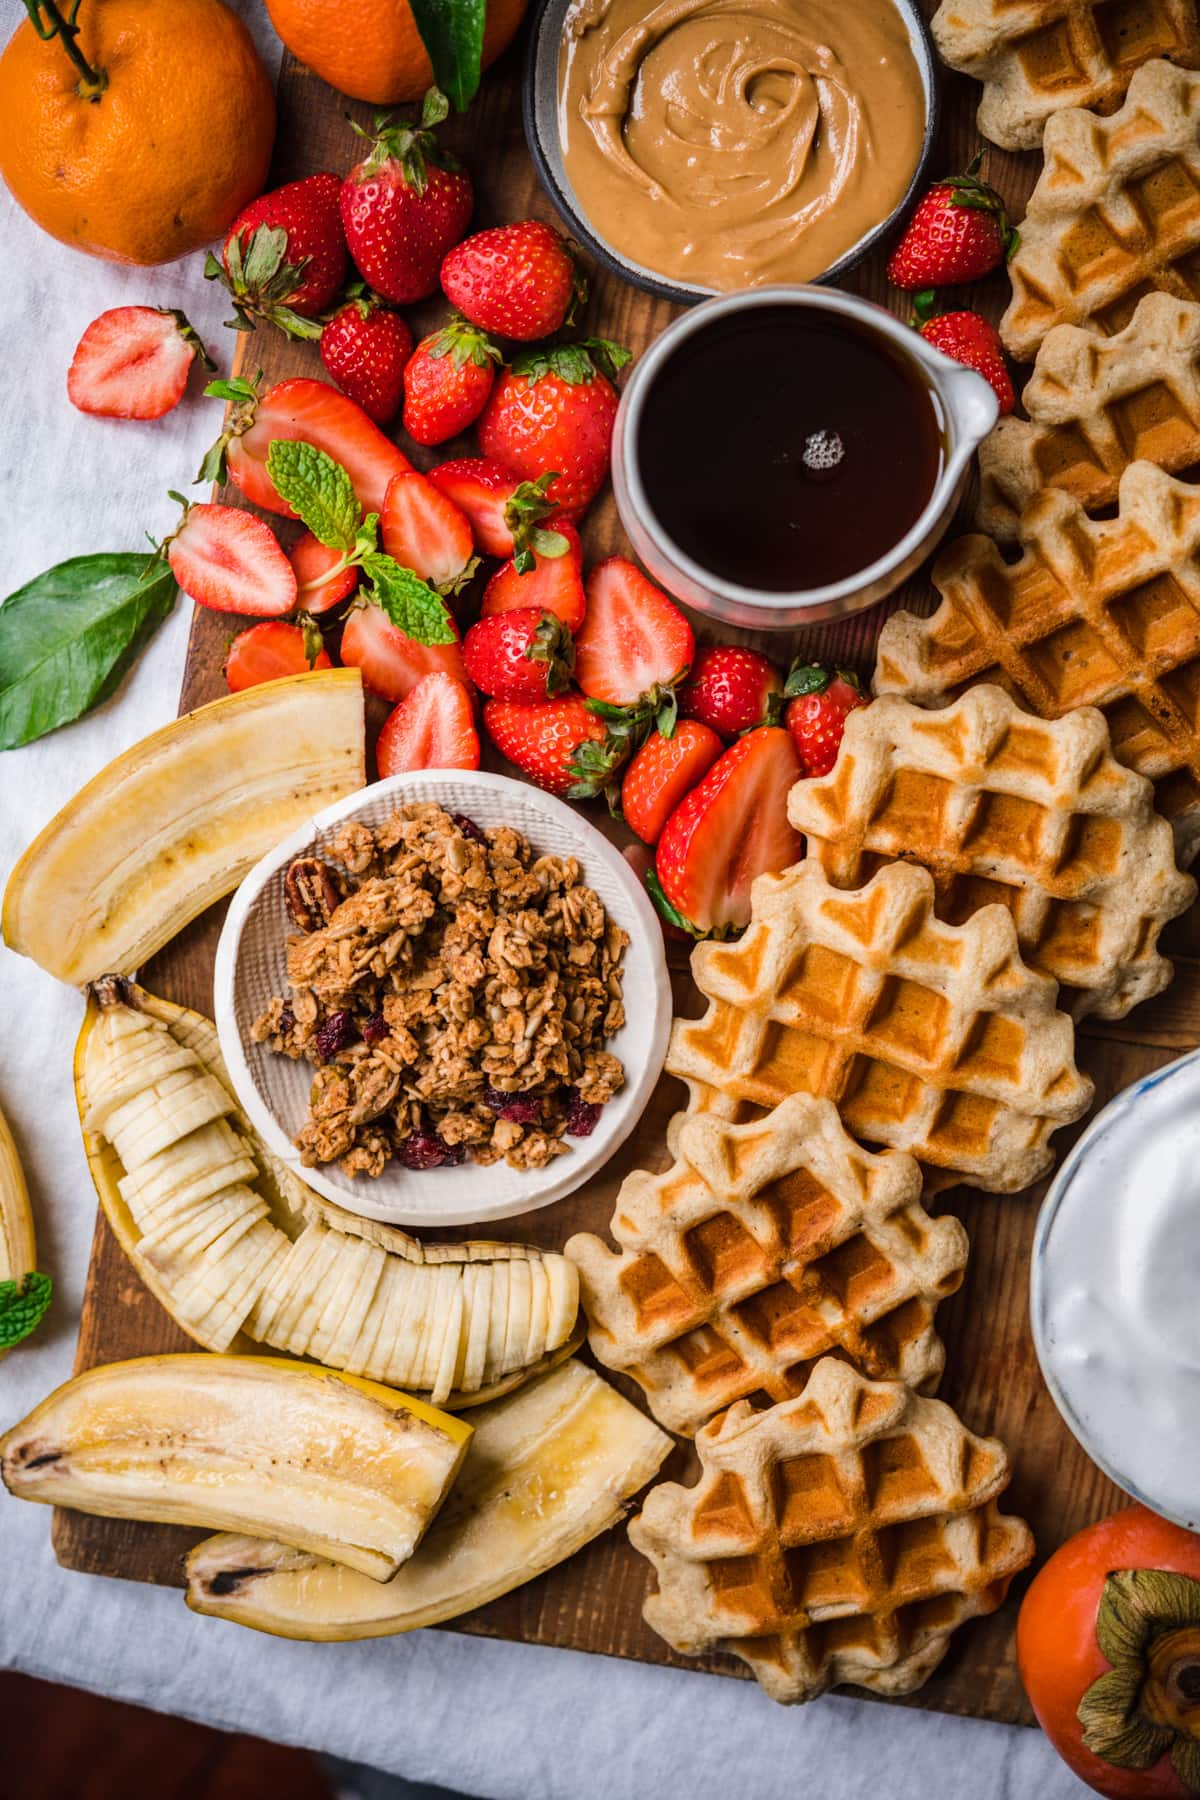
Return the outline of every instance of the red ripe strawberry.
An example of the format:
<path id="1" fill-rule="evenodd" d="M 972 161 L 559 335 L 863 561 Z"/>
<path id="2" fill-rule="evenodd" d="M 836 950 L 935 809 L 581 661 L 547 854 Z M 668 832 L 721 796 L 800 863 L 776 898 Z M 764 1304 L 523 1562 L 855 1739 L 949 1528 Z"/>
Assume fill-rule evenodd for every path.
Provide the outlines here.
<path id="1" fill-rule="evenodd" d="M 403 385 L 405 394 L 403 420 L 405 429 L 416 442 L 428 446 L 441 443 L 467 429 L 478 418 L 492 390 L 500 353 L 483 333 L 453 316 L 448 325 L 420 341 L 405 371 Z"/>
<path id="2" fill-rule="evenodd" d="M 346 468 L 365 513 L 382 511 L 387 485 L 394 475 L 411 469 L 412 464 L 355 402 L 324 381 L 298 377 L 280 382 L 260 397 L 255 383 L 239 378 L 211 383 L 205 392 L 233 403 L 223 435 L 205 456 L 197 480 L 232 481 L 255 506 L 293 518 L 294 510 L 280 497 L 267 471 L 266 461 L 270 443 L 276 438 L 312 443 Z"/>
<path id="3" fill-rule="evenodd" d="M 588 798 L 599 792 L 625 758 L 627 746 L 613 743 L 604 724 L 575 692 L 528 704 L 489 699 L 482 710 L 485 727 L 499 751 L 535 784 L 558 796 Z"/>
<path id="4" fill-rule="evenodd" d="M 647 844 L 656 844 L 670 815 L 724 751 L 718 734 L 700 721 L 689 719 L 680 721 L 669 738 L 655 731 L 635 754 L 625 773 L 621 790 L 621 809 L 630 828 Z"/>
<path id="5" fill-rule="evenodd" d="M 539 701 L 558 694 L 569 685 L 575 653 L 570 632 L 554 614 L 533 606 L 483 617 L 468 631 L 463 647 L 464 662 L 473 683 L 486 694 L 501 700 L 518 702 Z"/>
<path id="6" fill-rule="evenodd" d="M 977 177 L 983 151 L 974 157 L 965 174 L 947 178 L 930 189 L 919 202 L 886 267 L 889 280 L 902 289 L 913 290 L 966 283 L 982 277 L 1001 264 L 1016 248 L 1017 234 L 1010 225 L 1001 196 Z"/>
<path id="7" fill-rule="evenodd" d="M 477 547 L 485 554 L 508 558 L 526 547 L 554 554 L 555 546 L 547 541 L 544 528 L 558 529 L 550 523 L 556 515 L 555 505 L 544 497 L 554 474 L 548 473 L 529 483 L 503 464 L 486 458 L 462 458 L 447 462 L 430 471 L 428 477 L 470 517 Z"/>
<path id="8" fill-rule="evenodd" d="M 311 669 L 328 669 L 333 665 L 315 626 L 289 622 L 282 619 L 267 619 L 242 632 L 232 640 L 223 669 L 230 692 L 238 692 L 255 685 L 307 672 Z"/>
<path id="9" fill-rule="evenodd" d="M 789 675 L 784 691 L 788 698 L 784 721 L 799 757 L 801 774 L 807 778 L 827 775 L 835 764 L 844 732 L 847 713 L 867 704 L 856 675 L 848 671 L 836 671 L 833 675 L 817 665 L 795 666 Z"/>
<path id="10" fill-rule="evenodd" d="M 784 679 L 777 668 L 764 654 L 741 646 L 721 645 L 699 649 L 693 661 L 688 681 L 677 690 L 680 717 L 701 720 L 728 741 L 757 726 L 778 721 Z"/>
<path id="11" fill-rule="evenodd" d="M 530 607 L 555 614 L 571 632 L 578 632 L 584 621 L 587 603 L 582 571 L 582 545 L 574 526 L 559 520 L 551 531 L 539 530 L 533 534 L 535 541 L 549 545 L 547 549 L 527 549 L 519 558 L 510 556 L 490 578 L 483 593 L 481 611 L 484 617 Z"/>
<path id="12" fill-rule="evenodd" d="M 408 304 L 435 292 L 442 258 L 465 233 L 474 205 L 470 178 L 449 155 L 438 148 L 431 128 L 446 118 L 449 103 L 433 88 L 426 96 L 418 128 L 378 116 L 370 155 L 351 170 L 341 187 L 341 216 L 351 256 L 372 289 L 393 303 Z"/>
<path id="13" fill-rule="evenodd" d="M 1011 413 L 1015 404 L 1015 395 L 1000 339 L 994 326 L 976 312 L 964 310 L 935 316 L 920 326 L 920 335 L 946 355 L 983 375 L 996 393 L 1001 415 Z"/>
<path id="14" fill-rule="evenodd" d="M 628 360 L 629 353 L 605 340 L 586 340 L 578 344 L 546 347 L 524 352 L 499 377 L 478 424 L 478 440 L 485 456 L 501 461 L 532 482 L 548 470 L 558 472 L 545 491 L 548 498 L 572 518 L 581 515 L 607 477 L 613 426 L 619 399 L 609 377 Z"/>
<path id="15" fill-rule="evenodd" d="M 342 664 L 360 668 L 366 689 L 393 703 L 405 698 L 425 674 L 440 671 L 465 684 L 467 679 L 460 643 L 425 645 L 395 627 L 378 605 L 369 604 L 352 607 L 343 629 L 340 651 Z"/>
<path id="16" fill-rule="evenodd" d="M 130 305 L 107 310 L 90 323 L 80 339 L 67 375 L 67 395 L 77 410 L 97 416 L 143 420 L 161 418 L 181 400 L 194 360 L 198 357 L 209 370 L 215 366 L 182 311 Z"/>
<path id="17" fill-rule="evenodd" d="M 467 319 L 482 329 L 513 340 L 532 341 L 553 335 L 569 318 L 575 305 L 587 296 L 571 245 L 558 232 L 538 220 L 527 220 L 475 233 L 451 250 L 441 265 L 441 285 L 447 297 Z"/>
<path id="18" fill-rule="evenodd" d="M 173 573 L 181 589 L 201 605 L 217 611 L 275 617 L 288 613 L 296 606 L 297 586 L 293 569 L 269 525 L 243 509 L 210 503 L 192 504 L 175 494 L 185 509 L 180 525 L 164 546 Z"/>
<path id="19" fill-rule="evenodd" d="M 423 579 L 442 590 L 455 590 L 474 574 L 474 545 L 470 523 L 465 514 L 424 476 L 413 470 L 394 477 L 388 487 L 379 523 L 384 550 L 403 566 L 411 569 Z"/>
<path id="20" fill-rule="evenodd" d="M 789 867 L 802 854 L 803 838 L 787 822 L 787 796 L 801 769 L 789 732 L 778 727 L 766 727 L 748 733 L 723 753 L 667 820 L 658 843 L 654 879 L 647 882 L 668 922 L 699 935 L 723 936 L 746 925 L 750 916 L 750 887 L 757 875 Z"/>
<path id="21" fill-rule="evenodd" d="M 220 262 L 210 251 L 205 266 L 206 277 L 223 281 L 233 296 L 237 328 L 246 329 L 258 318 L 268 320 L 292 336 L 316 338 L 321 328 L 312 321 L 333 302 L 344 281 L 347 264 L 346 243 L 339 214 L 340 178 L 324 172 L 288 184 L 253 201 L 234 222 L 225 239 Z"/>
<path id="22" fill-rule="evenodd" d="M 586 578 L 587 615 L 576 641 L 576 680 L 587 696 L 608 706 L 627 707 L 643 702 L 654 703 L 661 689 L 671 689 L 687 671 L 695 648 L 692 628 L 679 608 L 628 559 L 614 555 L 594 567 Z"/>
<path id="23" fill-rule="evenodd" d="M 297 581 L 297 607 L 316 616 L 330 611 L 351 595 L 358 585 L 358 570 L 354 567 L 340 568 L 343 558 L 341 551 L 323 545 L 311 532 L 305 531 L 287 553 Z"/>
<path id="24" fill-rule="evenodd" d="M 375 296 L 354 293 L 326 322 L 321 333 L 320 354 L 324 366 L 342 391 L 356 401 L 373 421 L 381 425 L 393 420 L 399 410 L 403 399 L 405 369 L 413 352 L 413 336 L 402 316 L 382 304 Z"/>
<path id="25" fill-rule="evenodd" d="M 475 726 L 470 694 L 463 684 L 445 672 L 437 671 L 423 675 L 389 716 L 381 730 L 376 749 L 378 771 L 381 779 L 403 772 L 424 769 L 478 769 L 480 760 L 480 742 Z"/>

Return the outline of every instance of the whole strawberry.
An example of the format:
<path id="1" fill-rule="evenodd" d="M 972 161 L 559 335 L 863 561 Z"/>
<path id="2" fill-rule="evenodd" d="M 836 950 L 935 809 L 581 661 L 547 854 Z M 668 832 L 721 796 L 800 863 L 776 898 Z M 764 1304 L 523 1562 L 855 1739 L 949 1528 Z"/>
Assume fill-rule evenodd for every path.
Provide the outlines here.
<path id="1" fill-rule="evenodd" d="M 372 289 L 393 303 L 406 304 L 434 293 L 443 257 L 465 232 L 474 205 L 470 178 L 450 155 L 438 147 L 431 129 L 447 117 L 448 103 L 437 89 L 426 94 L 419 126 L 390 121 L 386 113 L 378 116 L 370 155 L 351 170 L 341 186 L 340 207 L 345 236 L 353 260 Z"/>
<path id="2" fill-rule="evenodd" d="M 478 418 L 492 391 L 500 352 L 483 333 L 454 315 L 446 326 L 420 341 L 404 373 L 404 428 L 417 443 L 428 446 L 439 444 L 467 429 Z"/>
<path id="3" fill-rule="evenodd" d="M 473 234 L 450 251 L 441 267 L 441 284 L 447 297 L 467 319 L 482 329 L 520 342 L 549 337 L 567 322 L 577 304 L 586 297 L 586 285 L 580 274 L 570 243 L 541 221 L 527 220 Z"/>
<path id="4" fill-rule="evenodd" d="M 778 721 L 784 680 L 773 662 L 759 652 L 736 645 L 718 645 L 699 650 L 693 660 L 688 680 L 678 690 L 679 716 L 701 721 L 728 741 L 757 726 Z"/>
<path id="5" fill-rule="evenodd" d="M 796 665 L 790 673 L 783 692 L 789 698 L 783 718 L 800 762 L 801 773 L 806 777 L 819 777 L 828 774 L 836 762 L 844 731 L 847 713 L 868 703 L 857 678 L 851 671 L 837 670 L 832 674 L 817 665 Z"/>
<path id="6" fill-rule="evenodd" d="M 483 710 L 483 723 L 496 748 L 535 784 L 556 795 L 577 798 L 590 798 L 602 790 L 628 756 L 628 742 L 611 740 L 607 728 L 576 692 L 527 703 L 488 699 Z"/>
<path id="7" fill-rule="evenodd" d="M 983 152 L 978 153 L 963 175 L 950 177 L 936 184 L 922 197 L 887 265 L 888 280 L 902 289 L 911 290 L 967 283 L 988 274 L 1014 252 L 1018 235 L 1009 223 L 1002 198 L 977 175 Z"/>
<path id="8" fill-rule="evenodd" d="M 375 295 L 354 292 L 323 326 L 320 344 L 321 361 L 339 388 L 357 402 L 373 421 L 384 426 L 398 413 L 404 393 L 404 371 L 413 351 L 413 335 L 401 315 L 383 305 Z"/>
<path id="9" fill-rule="evenodd" d="M 339 210 L 340 177 L 323 172 L 286 185 L 253 201 L 236 219 L 226 237 L 220 261 L 210 252 L 206 258 L 205 276 L 223 281 L 234 298 L 235 319 L 229 323 L 238 329 L 249 330 L 258 318 L 268 321 L 294 337 L 318 338 L 322 330 L 314 318 L 331 304 L 344 282 L 347 264 L 346 243 Z"/>
<path id="10" fill-rule="evenodd" d="M 1015 404 L 1015 393 L 999 336 L 994 326 L 977 313 L 966 310 L 936 315 L 919 326 L 921 336 L 952 359 L 974 369 L 988 381 L 997 395 L 1001 416 L 1011 413 Z"/>
<path id="11" fill-rule="evenodd" d="M 551 469 L 558 472 L 545 495 L 571 519 L 581 515 L 606 479 L 618 396 L 610 378 L 629 360 L 630 352 L 601 338 L 523 352 L 501 373 L 478 423 L 478 438 L 484 456 L 501 461 L 531 482 Z"/>
<path id="12" fill-rule="evenodd" d="M 569 685 L 574 659 L 574 648 L 570 632 L 556 615 L 534 606 L 497 613 L 481 618 L 467 633 L 463 646 L 463 658 L 470 678 L 482 692 L 496 699 L 517 702 L 544 700 L 561 692 Z"/>

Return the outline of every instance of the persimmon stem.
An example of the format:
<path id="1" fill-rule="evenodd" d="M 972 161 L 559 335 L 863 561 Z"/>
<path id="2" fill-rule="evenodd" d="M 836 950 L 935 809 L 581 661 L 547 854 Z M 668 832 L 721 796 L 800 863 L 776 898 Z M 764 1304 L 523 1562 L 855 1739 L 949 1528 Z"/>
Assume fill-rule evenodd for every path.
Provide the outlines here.
<path id="1" fill-rule="evenodd" d="M 78 91 L 83 98 L 93 101 L 100 97 L 107 85 L 107 74 L 103 69 L 93 68 L 86 60 L 76 41 L 80 29 L 77 22 L 81 0 L 71 0 L 66 13 L 62 10 L 56 0 L 23 0 L 34 29 L 41 40 L 48 42 L 57 37 L 80 75 Z"/>

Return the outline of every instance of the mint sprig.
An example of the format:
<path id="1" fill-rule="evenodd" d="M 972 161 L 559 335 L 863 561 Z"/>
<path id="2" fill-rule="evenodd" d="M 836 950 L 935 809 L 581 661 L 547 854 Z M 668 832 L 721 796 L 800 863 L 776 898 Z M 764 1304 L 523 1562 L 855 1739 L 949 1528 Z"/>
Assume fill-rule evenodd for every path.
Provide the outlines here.
<path id="1" fill-rule="evenodd" d="M 373 586 L 373 596 L 393 625 L 413 640 L 424 645 L 448 644 L 455 642 L 455 633 L 450 624 L 444 601 L 438 591 L 384 552 L 369 552 L 362 560 L 361 567 Z"/>
<path id="2" fill-rule="evenodd" d="M 0 1282 L 0 1351 L 9 1349 L 33 1334 L 49 1308 L 53 1291 L 53 1279 L 41 1273 L 31 1272 L 20 1283 L 10 1280 Z"/>

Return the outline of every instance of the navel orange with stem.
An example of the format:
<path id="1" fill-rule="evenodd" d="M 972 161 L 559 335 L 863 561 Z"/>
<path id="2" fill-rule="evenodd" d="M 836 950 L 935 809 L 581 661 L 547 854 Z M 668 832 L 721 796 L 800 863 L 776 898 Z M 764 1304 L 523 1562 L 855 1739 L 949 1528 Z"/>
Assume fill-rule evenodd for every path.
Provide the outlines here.
<path id="1" fill-rule="evenodd" d="M 139 264 L 165 263 L 217 238 L 265 184 L 274 135 L 275 111 L 272 86 L 245 25 L 219 0 L 25 0 L 30 17 L 22 21 L 0 57 L 0 173 L 16 200 L 41 228 L 67 244 L 109 260 Z"/>
<path id="2" fill-rule="evenodd" d="M 433 71 L 407 0 L 266 0 L 267 10 L 282 41 L 294 55 L 334 88 L 350 97 L 380 105 L 418 101 L 433 83 Z M 527 0 L 487 0 L 482 62 L 486 69 L 512 41 L 526 9 Z"/>

